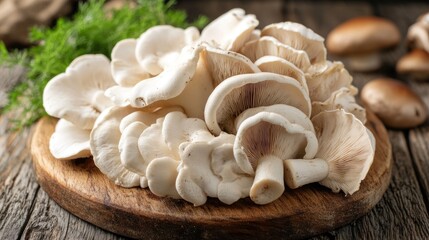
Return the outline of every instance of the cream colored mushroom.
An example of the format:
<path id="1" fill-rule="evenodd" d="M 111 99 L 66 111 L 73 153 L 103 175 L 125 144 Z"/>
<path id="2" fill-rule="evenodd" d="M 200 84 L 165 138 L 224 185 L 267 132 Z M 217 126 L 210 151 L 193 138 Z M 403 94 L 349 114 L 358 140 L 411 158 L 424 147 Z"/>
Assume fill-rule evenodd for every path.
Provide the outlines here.
<path id="1" fill-rule="evenodd" d="M 304 74 L 300 69 L 290 62 L 282 58 L 274 56 L 263 56 L 256 61 L 255 64 L 262 72 L 270 72 L 288 76 L 298 81 L 303 87 L 306 91 L 308 94 L 308 88 Z"/>
<path id="2" fill-rule="evenodd" d="M 244 172 L 256 175 L 252 186 L 250 190 L 250 196 L 253 201 L 258 204 L 266 204 L 275 200 L 282 195 L 284 189 L 283 160 L 296 157 L 308 159 L 313 158 L 317 151 L 318 147 L 317 139 L 314 133 L 305 129 L 300 125 L 291 123 L 283 116 L 274 112 L 260 112 L 246 119 L 238 126 L 238 130 L 234 144 L 234 155 L 237 163 Z"/>
<path id="3" fill-rule="evenodd" d="M 71 160 L 81 158 L 89 157 L 91 156 L 89 140 L 90 134 L 90 130 L 81 129 L 70 122 L 64 119 L 60 119 L 56 125 L 55 130 L 50 139 L 49 144 L 49 148 L 52 155 L 56 158 L 62 160 Z"/>
<path id="4" fill-rule="evenodd" d="M 245 42 L 251 37 L 254 30 L 259 23 L 255 16 L 250 14 L 246 15 L 243 9 L 236 8 L 227 12 L 211 22 L 202 30 L 200 41 L 208 42 L 211 45 L 226 50 L 234 51 L 238 51 Z"/>
<path id="5" fill-rule="evenodd" d="M 260 72 L 259 68 L 254 64 L 246 57 L 238 53 L 217 48 L 212 47 L 206 44 L 203 44 L 204 49 L 201 54 L 201 57 L 204 63 L 212 78 L 214 88 L 218 85 L 223 81 L 229 77 L 241 74 L 249 73 L 253 73 Z"/>
<path id="6" fill-rule="evenodd" d="M 138 39 L 136 45 L 136 56 L 137 60 L 144 71 L 154 76 L 159 74 L 168 67 L 178 60 L 182 48 L 195 42 L 199 37 L 199 31 L 194 27 L 190 27 L 186 29 L 182 29 L 167 25 L 159 25 L 146 30 Z"/>
<path id="7" fill-rule="evenodd" d="M 171 65 L 158 76 L 141 81 L 133 87 L 126 88 L 119 86 L 110 87 L 105 94 L 115 101 L 115 103 L 121 106 L 130 105 L 134 107 L 155 109 L 160 107 L 171 106 L 178 106 L 182 107 L 188 116 L 193 117 L 202 118 L 205 104 L 209 95 L 213 88 L 212 81 L 203 63 L 199 59 L 199 54 L 204 48 L 200 46 L 193 47 L 187 46 L 182 51 L 175 64 Z"/>
<path id="8" fill-rule="evenodd" d="M 426 13 L 418 18 L 418 20 L 413 25 L 412 24 L 408 30 L 407 37 L 408 42 L 412 47 L 417 48 L 423 49 L 427 52 L 429 52 L 429 13 Z"/>
<path id="9" fill-rule="evenodd" d="M 110 61 L 103 55 L 84 55 L 75 59 L 67 68 L 65 72 L 58 75 L 48 82 L 44 90 L 43 97 L 43 105 L 46 111 L 49 115 L 69 121 L 83 129 L 91 129 L 96 119 L 103 110 L 113 105 L 109 98 L 104 96 L 104 91 L 115 84 L 110 71 Z"/>
<path id="10" fill-rule="evenodd" d="M 315 33 L 310 29 L 301 24 L 293 22 L 283 22 L 279 23 L 271 24 L 263 28 L 261 32 L 261 36 L 271 36 L 275 38 L 284 44 L 290 46 L 295 49 L 304 51 L 308 54 L 311 64 L 323 64 L 326 60 L 327 51 L 324 45 L 324 38 L 319 35 Z"/>
<path id="11" fill-rule="evenodd" d="M 285 171 L 285 181 L 290 188 L 296 188 L 312 182 L 319 182 L 320 184 L 329 188 L 334 192 L 342 191 L 347 195 L 352 194 L 358 190 L 361 182 L 365 177 L 373 161 L 375 150 L 375 142 L 371 132 L 352 114 L 347 113 L 343 110 L 335 110 L 333 111 L 326 111 L 319 114 L 312 119 L 319 142 L 319 149 L 314 159 L 309 160 L 297 159 L 289 159 L 284 161 Z"/>
<path id="12" fill-rule="evenodd" d="M 310 100 L 304 88 L 296 80 L 289 77 L 273 73 L 255 73 L 253 74 L 242 74 L 228 78 L 216 87 L 208 99 L 205 109 L 205 121 L 210 131 L 217 135 L 222 131 L 230 133 L 235 133 L 234 119 L 246 109 L 261 106 L 267 106 L 275 104 L 285 104 L 293 106 L 299 109 L 309 116 L 311 112 Z"/>
<path id="13" fill-rule="evenodd" d="M 268 36 L 264 36 L 259 39 L 250 41 L 243 46 L 240 50 L 240 52 L 251 60 L 255 61 L 262 57 L 267 56 L 276 56 L 287 60 L 292 63 L 296 66 L 303 71 L 307 71 L 311 67 L 311 63 L 308 55 L 305 51 L 296 49 L 288 45 L 282 43 L 274 37 Z"/>
<path id="14" fill-rule="evenodd" d="M 142 68 L 139 64 L 137 60 L 136 53 L 136 49 L 137 39 L 125 39 L 118 42 L 114 47 L 111 54 L 111 69 L 113 77 L 115 81 L 119 86 L 126 87 L 131 87 L 143 80 L 151 77 L 151 75 Z"/>
<path id="15" fill-rule="evenodd" d="M 312 102 L 312 116 L 315 116 L 321 112 L 326 111 L 338 109 L 342 109 L 356 116 L 362 123 L 366 123 L 366 112 L 364 108 L 358 104 L 356 102 L 354 95 L 356 95 L 358 90 L 355 87 L 351 86 L 349 88 L 343 87 L 336 91 L 332 93 L 331 97 L 326 100 L 327 101 L 321 102 Z"/>
<path id="16" fill-rule="evenodd" d="M 327 67 L 323 70 L 305 74 L 309 91 L 311 101 L 315 101 L 320 102 L 326 101 L 335 91 L 343 87 L 347 87 L 351 86 L 353 79 L 352 77 L 341 62 L 328 62 Z"/>

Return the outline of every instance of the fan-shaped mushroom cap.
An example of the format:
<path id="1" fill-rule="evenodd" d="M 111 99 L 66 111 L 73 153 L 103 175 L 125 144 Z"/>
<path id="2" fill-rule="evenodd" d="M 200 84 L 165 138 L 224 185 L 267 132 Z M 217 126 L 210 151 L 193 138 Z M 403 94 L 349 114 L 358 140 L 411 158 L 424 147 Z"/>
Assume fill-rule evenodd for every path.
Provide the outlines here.
<path id="1" fill-rule="evenodd" d="M 90 134 L 90 130 L 85 130 L 81 129 L 70 122 L 64 119 L 60 119 L 57 124 L 54 132 L 50 139 L 49 146 L 50 151 L 53 156 L 58 159 L 63 160 L 70 160 L 87 157 L 91 156 L 89 140 Z"/>
<path id="2" fill-rule="evenodd" d="M 209 95 L 213 89 L 212 80 L 203 63 L 199 59 L 199 54 L 203 48 L 202 46 L 192 47 L 188 46 L 183 49 L 179 58 L 176 63 L 170 66 L 156 77 L 150 78 L 140 82 L 131 88 L 126 88 L 118 86 L 111 87 L 106 91 L 106 95 L 110 97 L 117 105 L 124 106 L 129 104 L 134 107 L 155 109 L 159 107 L 172 106 L 181 106 L 190 117 L 195 117 L 202 118 L 205 104 Z"/>
<path id="3" fill-rule="evenodd" d="M 238 53 L 217 48 L 212 47 L 206 44 L 203 44 L 205 50 L 201 52 L 201 57 L 203 61 L 213 80 L 213 86 L 215 87 L 223 81 L 229 77 L 241 74 L 249 73 L 253 73 L 260 72 L 259 68 L 255 65 L 246 57 Z"/>
<path id="4" fill-rule="evenodd" d="M 114 47 L 111 54 L 112 61 L 111 62 L 111 69 L 113 77 L 116 83 L 121 86 L 126 87 L 131 87 L 141 81 L 150 77 L 150 74 L 144 70 L 139 64 L 136 57 L 136 49 L 137 39 L 125 39 L 118 42 Z"/>
<path id="5" fill-rule="evenodd" d="M 332 93 L 331 97 L 326 100 L 327 101 L 321 102 L 312 102 L 312 117 L 320 113 L 320 112 L 338 109 L 343 109 L 347 112 L 351 113 L 357 117 L 362 123 L 366 123 L 366 112 L 364 108 L 357 104 L 354 96 L 357 94 L 357 89 L 351 86 L 350 88 L 343 87 L 336 91 Z"/>
<path id="6" fill-rule="evenodd" d="M 310 100 L 304 88 L 295 80 L 289 77 L 273 73 L 256 73 L 252 74 L 244 74 L 231 77 L 219 84 L 214 90 L 207 101 L 204 114 L 206 123 L 211 132 L 218 135 L 222 130 L 231 133 L 235 133 L 234 119 L 246 109 L 261 106 L 267 106 L 275 104 L 285 104 L 293 106 L 299 109 L 309 116 L 311 111 Z"/>
<path id="7" fill-rule="evenodd" d="M 277 39 L 284 44 L 296 49 L 305 51 L 307 53 L 311 63 L 313 64 L 322 63 L 326 61 L 326 49 L 324 45 L 324 38 L 319 35 L 315 33 L 310 29 L 301 24 L 293 22 L 282 22 L 268 25 L 261 31 L 261 36 L 271 36 Z"/>
<path id="8" fill-rule="evenodd" d="M 318 183 L 332 189 L 335 193 L 341 190 L 346 194 L 352 194 L 358 190 L 361 182 L 365 177 L 373 161 L 375 150 L 375 146 L 371 132 L 353 115 L 342 110 L 335 110 L 320 113 L 312 119 L 319 142 L 319 149 L 315 157 L 326 160 L 329 166 L 329 173 L 327 177 Z"/>
<path id="9" fill-rule="evenodd" d="M 44 90 L 43 97 L 43 104 L 46 111 L 49 115 L 59 118 L 63 118 L 77 126 L 83 129 L 91 129 L 96 119 L 105 108 L 112 106 L 112 102 L 108 98 L 104 96 L 104 91 L 115 84 L 110 71 L 110 61 L 103 55 L 84 55 L 75 59 L 67 68 L 65 72 L 58 75 L 48 82 Z"/>
<path id="10" fill-rule="evenodd" d="M 203 29 L 201 35 L 200 41 L 204 41 L 214 46 L 227 50 L 238 51 L 241 47 L 251 36 L 253 31 L 257 26 L 259 22 L 253 14 L 245 15 L 245 10 L 237 8 L 229 11 L 214 20 Z"/>
<path id="11" fill-rule="evenodd" d="M 122 118 L 137 110 L 132 108 L 111 107 L 103 111 L 99 117 L 98 117 L 90 136 L 90 144 L 94 162 L 101 172 L 116 184 L 125 187 L 130 187 L 139 186 L 141 176 L 126 169 L 121 162 L 118 145 L 121 137 L 121 133 L 119 129 L 120 122 Z"/>
<path id="12" fill-rule="evenodd" d="M 349 87 L 353 81 L 352 77 L 341 62 L 328 63 L 327 68 L 322 71 L 315 72 L 311 73 L 306 73 L 305 76 L 306 78 L 311 100 L 314 101 L 322 102 L 326 100 L 331 96 L 333 92 L 343 87 Z"/>
<path id="13" fill-rule="evenodd" d="M 314 133 L 315 131 L 312 123 L 309 117 L 300 110 L 292 106 L 287 105 L 283 104 L 273 104 L 275 105 L 250 108 L 242 112 L 235 120 L 235 125 L 237 130 L 243 121 L 250 117 L 255 115 L 260 112 L 273 112 L 278 114 L 282 116 L 287 119 L 290 123 L 295 124 L 301 125 L 306 130 L 310 131 Z"/>
<path id="14" fill-rule="evenodd" d="M 429 53 L 424 50 L 420 49 L 415 49 L 409 53 L 405 55 L 397 62 L 396 69 L 398 73 L 410 75 L 413 79 L 418 80 L 425 80 L 429 79 Z M 429 38 L 428 41 L 429 43 Z"/>
<path id="15" fill-rule="evenodd" d="M 181 198 L 176 189 L 175 184 L 177 176 L 177 168 L 180 162 L 175 159 L 168 157 L 161 157 L 155 159 L 151 161 L 147 167 L 146 173 L 147 175 L 148 185 L 151 192 L 160 197 L 169 197 L 177 199 Z"/>
<path id="16" fill-rule="evenodd" d="M 409 43 L 412 47 L 424 49 L 427 52 L 429 52 L 429 13 L 426 13 L 418 18 L 417 22 L 412 25 L 409 29 L 407 35 L 407 39 Z"/>
<path id="17" fill-rule="evenodd" d="M 284 190 L 283 161 L 281 160 L 292 158 L 313 158 L 317 151 L 318 147 L 317 139 L 314 133 L 305 129 L 300 125 L 290 123 L 286 118 L 279 114 L 272 112 L 260 112 L 255 115 L 248 118 L 239 125 L 238 130 L 234 144 L 234 155 L 237 163 L 243 171 L 251 174 L 255 173 L 255 178 L 250 191 L 250 196 L 253 201 L 258 204 L 265 204 L 271 202 L 280 197 Z"/>
<path id="18" fill-rule="evenodd" d="M 296 49 L 288 45 L 282 43 L 274 37 L 268 36 L 264 36 L 259 39 L 247 42 L 240 51 L 240 52 L 251 60 L 254 61 L 264 56 L 276 56 L 287 60 L 292 63 L 300 69 L 304 71 L 310 68 L 311 64 L 309 57 L 305 51 Z"/>
<path id="19" fill-rule="evenodd" d="M 177 60 L 183 47 L 191 44 L 199 38 L 199 31 L 194 27 L 190 27 L 186 29 L 182 29 L 167 25 L 160 25 L 151 28 L 144 32 L 138 39 L 136 45 L 136 58 L 143 70 L 154 76 L 159 74 L 166 68 Z"/>
<path id="20" fill-rule="evenodd" d="M 291 77 L 297 80 L 306 90 L 308 94 L 308 88 L 304 74 L 301 70 L 292 63 L 282 58 L 275 56 L 263 56 L 256 61 L 255 64 L 262 72 L 270 72 Z"/>

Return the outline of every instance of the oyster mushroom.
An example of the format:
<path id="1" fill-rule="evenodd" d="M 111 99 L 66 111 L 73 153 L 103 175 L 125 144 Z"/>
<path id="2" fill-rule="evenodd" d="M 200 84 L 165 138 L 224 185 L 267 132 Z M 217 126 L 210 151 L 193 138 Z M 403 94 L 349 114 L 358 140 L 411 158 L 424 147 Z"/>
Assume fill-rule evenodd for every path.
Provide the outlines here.
<path id="1" fill-rule="evenodd" d="M 354 95 L 358 94 L 357 93 L 357 89 L 351 85 L 349 88 L 343 87 L 336 91 L 332 93 L 331 97 L 326 100 L 327 101 L 321 102 L 316 101 L 312 102 L 312 116 L 315 116 L 321 112 L 326 111 L 338 109 L 343 109 L 347 112 L 351 113 L 357 117 L 362 123 L 366 123 L 366 112 L 364 108 L 357 104 Z"/>
<path id="2" fill-rule="evenodd" d="M 104 91 L 115 84 L 110 71 L 110 61 L 103 55 L 84 55 L 75 59 L 67 68 L 65 72 L 58 75 L 48 82 L 44 90 L 43 97 L 43 105 L 47 113 L 51 116 L 64 119 L 83 129 L 92 129 L 96 119 L 103 110 L 113 105 L 109 98 L 104 96 Z"/>
<path id="3" fill-rule="evenodd" d="M 234 51 L 238 51 L 245 42 L 251 37 L 254 30 L 259 23 L 255 16 L 250 14 L 246 15 L 243 9 L 236 8 L 229 11 L 219 17 L 206 26 L 202 31 L 200 41 L 207 42 L 211 45 L 226 50 Z"/>
<path id="4" fill-rule="evenodd" d="M 252 186 L 250 190 L 250 196 L 253 201 L 258 204 L 266 204 L 271 202 L 280 197 L 284 190 L 283 160 L 297 157 L 302 158 L 309 159 L 313 158 L 317 151 L 318 147 L 317 139 L 314 133 L 305 129 L 300 125 L 291 123 L 283 116 L 274 112 L 259 112 L 240 123 L 234 144 L 234 155 L 237 163 L 244 172 L 256 175 Z"/>
<path id="5" fill-rule="evenodd" d="M 275 104 L 285 104 L 293 106 L 299 109 L 309 116 L 311 111 L 310 100 L 304 88 L 296 80 L 289 77 L 273 73 L 268 73 L 264 73 L 244 74 L 231 77 L 227 79 L 217 86 L 209 97 L 205 109 L 205 121 L 210 131 L 217 135 L 222 131 L 230 133 L 235 133 L 234 119 L 246 109 L 261 106 L 267 106 Z"/>
<path id="6" fill-rule="evenodd" d="M 142 69 L 146 72 L 154 76 L 158 75 L 175 62 L 179 57 L 182 48 L 195 42 L 199 37 L 199 31 L 194 27 L 190 27 L 186 29 L 182 29 L 167 25 L 160 25 L 151 28 L 144 32 L 138 39 L 136 43 L 136 57 Z"/>
<path id="7" fill-rule="evenodd" d="M 322 102 L 327 100 L 331 96 L 333 92 L 343 87 L 347 87 L 351 86 L 353 79 L 352 77 L 341 62 L 328 62 L 325 69 L 305 74 L 309 91 L 310 97 L 312 101 Z"/>
<path id="8" fill-rule="evenodd" d="M 264 36 L 259 39 L 247 42 L 241 49 L 240 52 L 251 60 L 255 61 L 262 57 L 267 56 L 276 56 L 287 60 L 292 63 L 300 69 L 304 71 L 308 70 L 311 66 L 311 63 L 309 57 L 305 51 L 296 49 L 288 45 L 282 43 L 274 37 L 268 36 Z"/>
<path id="9" fill-rule="evenodd" d="M 361 182 L 365 177 L 373 161 L 375 150 L 375 142 L 372 134 L 354 115 L 341 110 L 333 110 L 320 113 L 312 119 L 319 142 L 319 148 L 314 159 L 307 160 L 299 159 L 288 159 L 284 161 L 285 171 L 285 181 L 290 188 L 296 188 L 312 182 L 319 182 L 320 184 L 329 188 L 334 192 L 342 191 L 347 195 L 352 194 L 358 190 Z"/>
<path id="10" fill-rule="evenodd" d="M 400 41 L 401 36 L 399 31 L 393 22 L 383 18 L 370 16 L 365 17 L 359 17 L 351 19 L 339 25 L 328 34 L 327 41 L 327 48 L 331 53 L 344 56 L 346 61 L 346 65 L 352 69 L 358 71 L 371 71 L 380 68 L 382 63 L 380 53 L 381 50 L 396 46 Z"/>
<path id="11" fill-rule="evenodd" d="M 304 74 L 300 69 L 290 62 L 282 58 L 274 56 L 263 56 L 256 61 L 255 64 L 262 72 L 269 72 L 276 73 L 282 75 L 288 76 L 298 81 L 304 88 L 309 94 L 308 89 L 308 88 Z"/>
<path id="12" fill-rule="evenodd" d="M 301 24 L 293 22 L 284 22 L 280 23 L 271 24 L 263 28 L 261 32 L 261 36 L 271 36 L 275 38 L 284 44 L 290 46 L 295 49 L 305 51 L 308 55 L 311 64 L 322 64 L 326 61 L 326 57 L 327 53 L 324 43 L 324 38 L 319 35 L 315 33 L 310 29 Z"/>
<path id="13" fill-rule="evenodd" d="M 115 81 L 119 86 L 126 87 L 131 87 L 143 80 L 151 77 L 151 75 L 142 68 L 139 64 L 136 57 L 136 49 L 137 39 L 125 39 L 118 42 L 114 47 L 111 54 L 111 69 L 113 77 Z"/>
<path id="14" fill-rule="evenodd" d="M 89 157 L 91 156 L 89 140 L 90 134 L 90 130 L 81 129 L 70 122 L 64 119 L 60 119 L 57 124 L 54 132 L 50 139 L 49 144 L 49 148 L 52 155 L 56 158 L 62 160 L 71 160 L 81 158 Z"/>

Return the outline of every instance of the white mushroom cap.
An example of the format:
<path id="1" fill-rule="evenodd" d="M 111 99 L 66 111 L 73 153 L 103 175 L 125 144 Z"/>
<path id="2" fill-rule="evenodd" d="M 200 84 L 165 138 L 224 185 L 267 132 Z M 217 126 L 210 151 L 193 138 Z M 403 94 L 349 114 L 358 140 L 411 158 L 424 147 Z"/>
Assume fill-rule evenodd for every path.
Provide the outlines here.
<path id="1" fill-rule="evenodd" d="M 64 119 L 60 119 L 57 124 L 54 132 L 50 139 L 49 146 L 50 151 L 55 158 L 62 160 L 71 160 L 81 158 L 89 157 L 91 156 L 89 140 L 90 136 L 90 130 L 85 130 L 81 129 L 73 124 Z"/>
<path id="2" fill-rule="evenodd" d="M 111 101 L 104 95 L 104 91 L 115 84 L 110 71 L 110 61 L 103 55 L 84 55 L 75 59 L 68 67 L 65 72 L 58 75 L 48 82 L 44 90 L 43 97 L 43 104 L 46 111 L 49 115 L 59 118 L 63 118 L 69 121 L 83 129 L 91 129 L 96 119 L 103 110 L 112 105 Z"/>
<path id="3" fill-rule="evenodd" d="M 194 47 L 186 46 L 182 51 L 175 64 L 171 65 L 159 75 L 140 82 L 131 88 L 116 86 L 110 88 L 106 91 L 106 95 L 110 97 L 118 106 L 125 106 L 129 104 L 134 107 L 155 109 L 159 107 L 172 106 L 181 106 L 190 117 L 203 117 L 203 109 L 208 96 L 213 88 L 211 79 L 203 63 L 199 59 L 199 53 L 204 49 L 200 46 Z"/>
<path id="4" fill-rule="evenodd" d="M 327 52 L 324 43 L 324 38 L 319 35 L 315 33 L 310 29 L 301 24 L 293 22 L 282 22 L 268 25 L 261 31 L 261 36 L 271 36 L 277 39 L 284 44 L 288 45 L 296 49 L 305 51 L 308 55 L 311 63 L 314 64 L 319 63 L 323 63 L 326 59 Z"/>
<path id="5" fill-rule="evenodd" d="M 111 107 L 103 111 L 99 117 L 98 117 L 90 136 L 90 144 L 94 162 L 101 172 L 116 184 L 125 187 L 130 187 L 139 186 L 141 176 L 126 169 L 121 162 L 119 149 L 118 146 L 121 136 L 119 128 L 120 122 L 124 117 L 136 110 L 132 108 Z"/>
<path id="6" fill-rule="evenodd" d="M 294 48 L 288 45 L 282 43 L 274 37 L 268 36 L 264 36 L 259 39 L 252 41 L 250 41 L 241 48 L 240 52 L 251 60 L 254 61 L 264 56 L 276 56 L 287 60 L 292 63 L 300 69 L 305 71 L 311 67 L 311 63 L 308 55 L 305 51 Z"/>
<path id="7" fill-rule="evenodd" d="M 214 90 L 207 101 L 204 114 L 206 123 L 211 132 L 217 135 L 223 130 L 229 133 L 235 133 L 234 119 L 246 109 L 261 106 L 267 106 L 275 104 L 285 104 L 293 106 L 299 109 L 309 116 L 311 111 L 310 100 L 304 88 L 295 80 L 289 77 L 273 73 L 256 73 L 252 74 L 244 74 L 231 77 L 219 84 Z"/>
<path id="8" fill-rule="evenodd" d="M 318 183 L 332 189 L 335 193 L 341 190 L 346 194 L 352 194 L 358 190 L 361 182 L 365 177 L 368 172 L 373 160 L 375 152 L 375 144 L 373 136 L 361 122 L 351 114 L 341 110 L 335 110 L 320 113 L 312 119 L 319 142 L 319 150 L 316 155 L 316 158 L 327 160 L 329 167 L 329 172 L 328 177 Z"/>
<path id="9" fill-rule="evenodd" d="M 142 34 L 137 41 L 136 50 L 136 54 L 137 60 L 144 71 L 154 76 L 160 74 L 165 69 L 177 60 L 183 47 L 191 44 L 199 38 L 199 32 L 195 27 L 191 27 L 186 30 L 167 25 L 159 25 L 149 29 Z"/>
<path id="10" fill-rule="evenodd" d="M 304 74 L 301 70 L 292 63 L 287 60 L 284 59 L 276 56 L 263 56 L 256 61 L 255 64 L 262 72 L 270 72 L 279 74 L 291 77 L 299 82 L 304 88 L 307 92 L 308 94 L 308 88 Z"/>
<path id="11" fill-rule="evenodd" d="M 259 68 L 251 61 L 246 57 L 238 53 L 217 48 L 212 47 L 206 44 L 203 44 L 205 50 L 201 52 L 201 57 L 203 61 L 213 80 L 213 86 L 215 87 L 223 81 L 229 77 L 241 74 L 252 73 L 260 72 Z"/>
<path id="12" fill-rule="evenodd" d="M 310 73 L 306 73 L 305 76 L 306 78 L 311 100 L 321 102 L 325 101 L 331 96 L 333 92 L 343 87 L 347 87 L 351 86 L 353 79 L 352 77 L 341 62 L 328 62 L 327 66 L 324 70 L 316 72 Z"/>
<path id="13" fill-rule="evenodd" d="M 357 93 L 357 89 L 351 85 L 349 88 L 343 87 L 336 91 L 332 93 L 331 97 L 326 100 L 327 101 L 321 102 L 312 102 L 312 116 L 314 116 L 321 112 L 326 111 L 338 109 L 343 109 L 347 112 L 351 113 L 357 117 L 362 123 L 366 123 L 366 112 L 364 108 L 357 104 L 354 95 L 358 94 Z"/>
<path id="14" fill-rule="evenodd" d="M 147 167 L 147 171 L 146 172 L 148 181 L 148 185 L 151 192 L 160 197 L 170 197 L 176 199 L 181 198 L 176 189 L 175 184 L 177 176 L 177 169 L 179 162 L 175 159 L 168 157 L 161 157 L 155 159 L 151 161 Z"/>
<path id="15" fill-rule="evenodd" d="M 409 43 L 412 47 L 424 49 L 427 52 L 429 52 L 429 15 L 428 13 L 420 17 L 418 21 L 409 27 L 407 35 L 407 39 Z"/>
<path id="16" fill-rule="evenodd" d="M 235 125 L 237 130 L 243 121 L 250 117 L 255 115 L 260 112 L 273 112 L 281 115 L 287 119 L 291 123 L 301 125 L 306 130 L 310 131 L 314 133 L 315 131 L 312 123 L 309 117 L 300 110 L 292 106 L 287 105 L 283 104 L 273 104 L 275 105 L 258 107 L 248 109 L 243 112 L 235 119 Z"/>
<path id="17" fill-rule="evenodd" d="M 305 129 L 300 125 L 290 123 L 286 118 L 279 114 L 272 112 L 260 112 L 255 115 L 248 118 L 241 123 L 238 130 L 234 144 L 234 155 L 238 165 L 244 171 L 250 174 L 255 173 L 255 179 L 250 191 L 250 196 L 253 201 L 258 204 L 266 204 L 280 197 L 284 190 L 283 160 L 291 158 L 313 158 L 317 151 L 318 147 L 317 139 L 314 133 Z"/>
<path id="18" fill-rule="evenodd" d="M 125 39 L 118 42 L 114 47 L 111 54 L 111 69 L 113 77 L 116 83 L 121 86 L 126 87 L 131 87 L 143 80 L 151 77 L 149 73 L 143 70 L 143 69 L 139 64 L 136 57 L 136 49 L 137 39 Z"/>
<path id="19" fill-rule="evenodd" d="M 245 10 L 237 8 L 229 11 L 214 20 L 203 29 L 201 35 L 200 41 L 205 41 L 214 46 L 227 50 L 238 51 L 241 47 L 251 36 L 254 29 L 258 26 L 259 22 L 254 15 L 245 15 Z"/>

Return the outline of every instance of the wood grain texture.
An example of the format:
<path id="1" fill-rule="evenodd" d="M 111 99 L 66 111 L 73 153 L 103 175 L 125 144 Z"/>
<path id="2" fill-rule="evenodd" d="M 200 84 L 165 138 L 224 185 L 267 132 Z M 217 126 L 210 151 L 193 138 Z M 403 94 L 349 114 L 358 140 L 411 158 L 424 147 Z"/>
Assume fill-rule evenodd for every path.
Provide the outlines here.
<path id="1" fill-rule="evenodd" d="M 56 120 L 49 118 L 42 119 L 36 128 L 32 142 L 32 153 L 38 181 L 51 198 L 64 208 L 81 218 L 103 228 L 129 237 L 158 239 L 173 238 L 189 239 L 200 238 L 227 238 L 244 237 L 253 239 L 271 236 L 293 239 L 315 235 L 348 223 L 368 212 L 381 198 L 389 183 L 391 170 L 391 149 L 385 127 L 370 113 L 368 126 L 377 138 L 377 146 L 375 160 L 366 178 L 362 183 L 360 190 L 351 196 L 346 197 L 342 194 L 334 194 L 329 190 L 315 184 L 295 190 L 287 190 L 282 197 L 271 204 L 260 206 L 256 205 L 247 198 L 229 206 L 221 203 L 215 199 L 210 199 L 207 204 L 201 207 L 195 207 L 184 201 L 156 197 L 146 189 L 133 188 L 129 189 L 118 187 L 108 180 L 94 165 L 91 159 L 82 159 L 75 161 L 60 161 L 52 157 L 48 148 L 49 139 L 54 130 Z"/>

